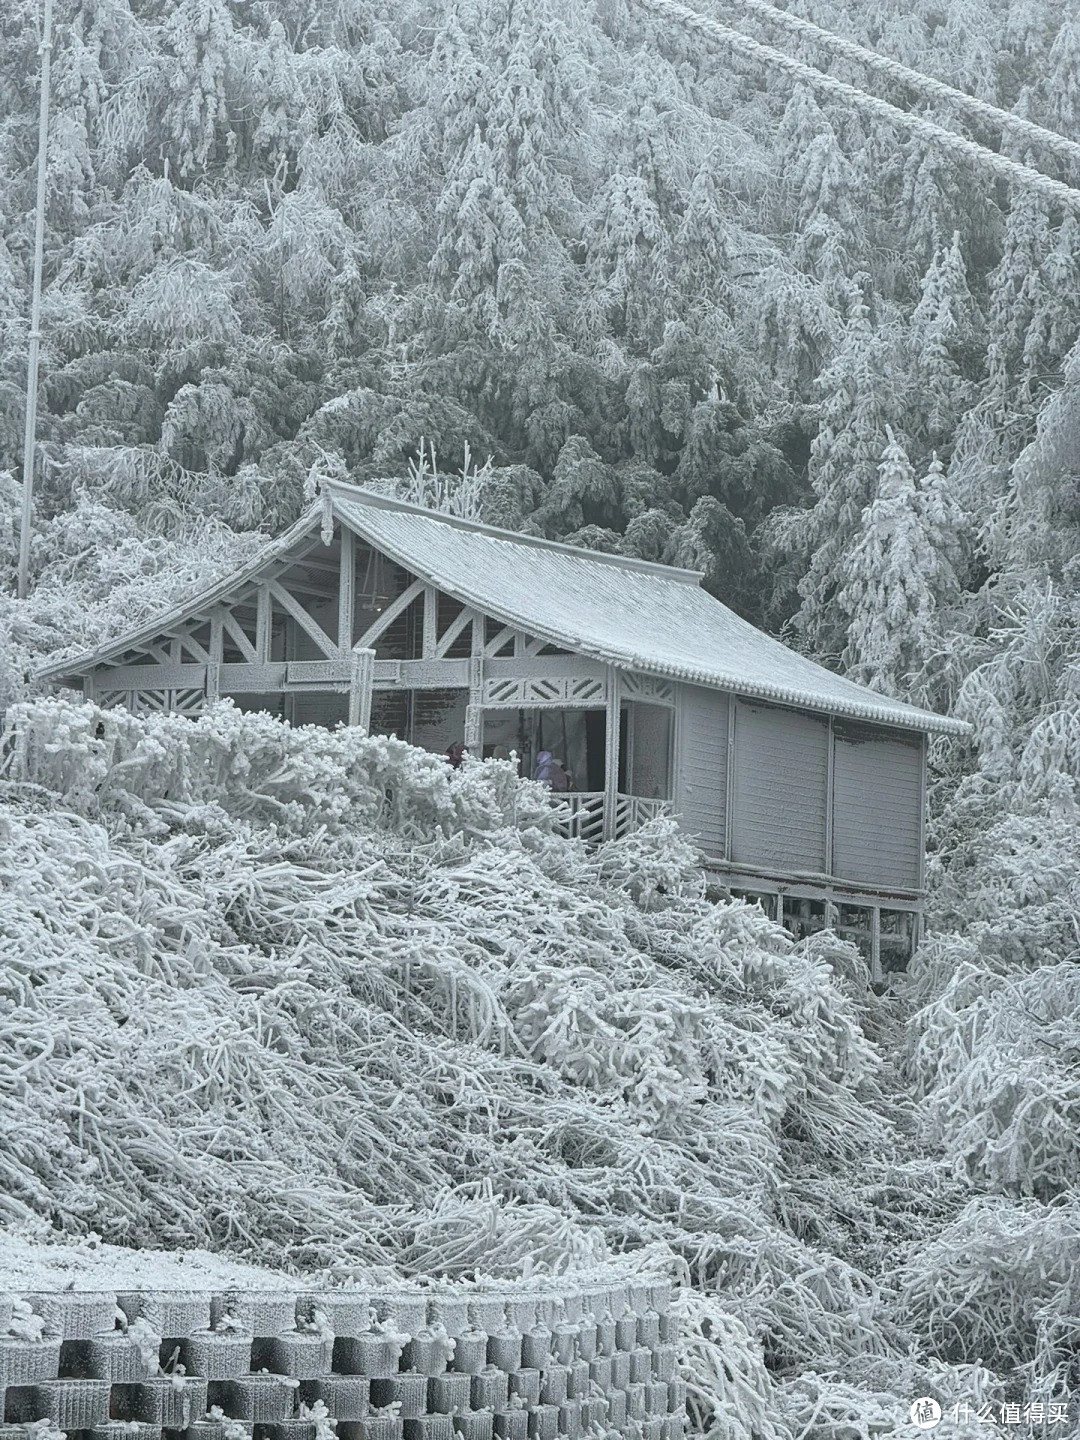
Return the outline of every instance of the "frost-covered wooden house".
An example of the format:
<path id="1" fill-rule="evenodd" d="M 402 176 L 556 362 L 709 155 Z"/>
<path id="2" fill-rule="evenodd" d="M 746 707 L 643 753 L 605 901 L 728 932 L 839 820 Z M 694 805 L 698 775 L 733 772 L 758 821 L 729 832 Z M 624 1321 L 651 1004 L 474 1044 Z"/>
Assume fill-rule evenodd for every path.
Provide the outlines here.
<path id="1" fill-rule="evenodd" d="M 370 726 L 439 753 L 460 739 L 477 755 L 517 753 L 529 774 L 542 750 L 554 751 L 575 782 L 563 811 L 566 828 L 587 840 L 620 836 L 650 817 L 669 811 L 698 843 L 724 885 L 760 898 L 794 929 L 837 923 L 886 965 L 905 956 L 915 932 L 922 894 L 926 740 L 929 732 L 962 728 L 948 719 L 890 700 L 830 673 L 740 619 L 701 588 L 698 574 L 513 534 L 418 508 L 343 484 L 327 484 L 321 502 L 250 564 L 208 591 L 106 646 L 50 668 L 45 675 L 105 704 L 197 714 L 209 700 L 228 695 L 243 709 L 266 709 L 298 724 Z"/>

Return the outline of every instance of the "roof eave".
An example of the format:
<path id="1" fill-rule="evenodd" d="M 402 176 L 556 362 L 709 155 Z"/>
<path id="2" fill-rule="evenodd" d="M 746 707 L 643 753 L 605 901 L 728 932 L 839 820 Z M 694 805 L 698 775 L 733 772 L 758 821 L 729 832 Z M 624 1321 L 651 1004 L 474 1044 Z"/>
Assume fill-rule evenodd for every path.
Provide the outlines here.
<path id="1" fill-rule="evenodd" d="M 262 571 L 278 563 L 291 547 L 308 536 L 322 521 L 321 507 L 317 504 L 311 507 L 282 535 L 266 544 L 263 550 L 238 570 L 204 590 L 102 646 L 40 668 L 34 672 L 36 680 L 57 681 L 80 675 L 113 657 L 152 639 L 167 627 L 181 622 L 218 603 L 237 587 L 258 579 Z"/>

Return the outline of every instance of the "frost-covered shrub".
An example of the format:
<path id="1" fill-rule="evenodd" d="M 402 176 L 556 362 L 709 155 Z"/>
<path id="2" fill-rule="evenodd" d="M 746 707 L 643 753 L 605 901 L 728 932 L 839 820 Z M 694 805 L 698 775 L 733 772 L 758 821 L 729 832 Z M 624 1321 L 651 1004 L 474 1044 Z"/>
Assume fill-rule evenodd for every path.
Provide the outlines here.
<path id="1" fill-rule="evenodd" d="M 791 1433 L 781 1416 L 777 1387 L 762 1363 L 761 1349 L 743 1323 L 698 1292 L 686 1287 L 677 1293 L 674 1307 L 682 1330 L 683 1364 L 688 1386 L 688 1411 L 692 1432 L 712 1440 L 790 1440 Z"/>
<path id="2" fill-rule="evenodd" d="M 554 823 L 540 786 L 514 784 L 509 764 L 471 765 L 454 772 L 441 757 L 420 751 L 393 737 L 371 736 L 346 726 L 334 731 L 315 726 L 294 730 L 264 712 L 245 714 L 221 700 L 195 722 L 168 713 L 137 717 L 122 709 L 101 710 L 92 705 L 48 699 L 12 707 L 6 720 L 3 774 L 8 780 L 42 786 L 87 815 L 123 814 L 154 831 L 192 818 L 205 819 L 207 806 L 226 817 L 280 825 L 287 833 L 304 834 L 325 827 L 332 831 L 385 822 L 405 833 L 429 836 L 456 830 L 487 831 L 511 825 L 538 825 L 550 833 Z"/>
<path id="3" fill-rule="evenodd" d="M 598 879 L 612 889 L 624 891 L 639 905 L 646 906 L 655 898 L 702 893 L 703 885 L 699 856 L 671 818 L 660 817 L 603 846 L 596 854 L 595 869 Z"/>
<path id="4" fill-rule="evenodd" d="M 1053 1205 L 982 1196 L 972 1200 L 954 1220 L 935 1235 L 913 1245 L 897 1276 L 903 1313 L 926 1345 L 946 1362 L 985 1364 L 1002 1372 L 1026 1367 L 1029 1378 L 1048 1377 L 1075 1352 L 1080 1294 L 1080 1207 L 1075 1198 Z"/>
<path id="5" fill-rule="evenodd" d="M 988 966 L 1025 967 L 1053 962 L 1075 950 L 1080 919 L 1080 874 L 1075 859 L 1080 850 L 1080 824 L 1050 813 L 1044 805 L 1030 813 L 1010 814 L 971 836 L 939 879 L 933 899 L 933 917 L 937 933 L 958 932 L 954 945 L 974 948 Z M 912 968 L 920 996 L 932 994 L 935 981 L 918 964 Z"/>
<path id="6" fill-rule="evenodd" d="M 35 1213 L 124 1244 L 200 1244 L 291 1267 L 389 1265 L 409 1274 L 555 1269 L 657 1244 L 751 1341 L 755 1365 L 796 1366 L 826 1352 L 834 1362 L 876 1349 L 882 1299 L 871 1277 L 784 1225 L 825 1170 L 865 1176 L 881 1136 L 872 1045 L 860 1031 L 850 955 L 795 944 L 754 906 L 710 903 L 682 843 L 663 825 L 606 854 L 552 835 L 550 797 L 500 764 L 473 763 L 454 773 L 441 760 L 385 738 L 297 729 L 220 704 L 196 722 L 52 700 L 13 707 L 0 782 L 0 919 L 16 950 L 0 981 L 15 1047 L 0 1051 L 0 1188 L 11 1214 Z"/>
<path id="7" fill-rule="evenodd" d="M 1080 1179 L 1080 972 L 1072 961 L 1016 973 L 999 964 L 994 970 L 975 958 L 973 942 L 966 957 L 959 946 L 944 945 L 920 958 L 923 983 L 931 966 L 949 969 L 938 993 L 911 1021 L 906 1066 L 924 1100 L 919 1114 L 924 1135 L 945 1153 L 958 1171 L 998 1191 L 1047 1197 L 1073 1188 Z"/>

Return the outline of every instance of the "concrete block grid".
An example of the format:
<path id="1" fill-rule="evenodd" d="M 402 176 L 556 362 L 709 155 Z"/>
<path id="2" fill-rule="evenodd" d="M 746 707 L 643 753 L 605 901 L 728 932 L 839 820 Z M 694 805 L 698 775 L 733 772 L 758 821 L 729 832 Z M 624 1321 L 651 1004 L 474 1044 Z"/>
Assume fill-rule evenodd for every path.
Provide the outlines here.
<path id="1" fill-rule="evenodd" d="M 329 1291 L 93 1294 L 68 1291 L 24 1296 L 43 1323 L 41 1339 L 17 1338 L 0 1330 L 0 1440 L 35 1440 L 43 1425 L 66 1432 L 70 1440 L 333 1440 L 584 1440 L 591 1436 L 626 1436 L 630 1440 L 684 1440 L 686 1391 L 677 1374 L 675 1321 L 666 1282 L 528 1282 L 513 1288 L 450 1287 L 398 1292 Z M 0 1295 L 0 1317 L 11 1304 Z"/>

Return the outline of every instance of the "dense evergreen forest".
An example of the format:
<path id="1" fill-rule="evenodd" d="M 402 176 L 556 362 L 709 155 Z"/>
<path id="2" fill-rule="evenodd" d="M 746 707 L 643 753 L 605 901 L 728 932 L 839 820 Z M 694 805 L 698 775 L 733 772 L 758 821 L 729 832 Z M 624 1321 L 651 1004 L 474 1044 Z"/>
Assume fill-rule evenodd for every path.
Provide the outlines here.
<path id="1" fill-rule="evenodd" d="M 26 1048 L 0 1059 L 0 1218 L 45 1217 L 125 1243 L 204 1243 L 303 1266 L 341 1258 L 452 1272 L 646 1245 L 682 1265 L 695 1427 L 715 1440 L 852 1440 L 907 1430 L 907 1403 L 1062 1404 L 1080 1378 L 1080 219 L 617 0 L 57 0 L 39 428 L 42 452 L 29 601 L 14 592 L 33 231 L 39 4 L 7 0 L 0 18 L 0 704 L 41 738 L 6 750 L 0 817 L 11 889 L 2 929 L 23 947 L 0 971 L 0 1023 L 38 1035 L 68 1015 L 45 1082 L 25 1092 Z M 847 947 L 791 943 L 748 908 L 706 906 L 689 851 L 662 825 L 597 857 L 570 856 L 532 811 L 525 849 L 509 838 L 510 779 L 493 764 L 452 778 L 391 740 L 283 736 L 259 719 L 123 722 L 112 769 L 95 756 L 92 712 L 38 698 L 32 669 L 48 655 L 97 642 L 226 571 L 300 514 L 321 474 L 429 493 L 512 529 L 704 570 L 709 590 L 743 615 L 863 683 L 970 720 L 972 737 L 933 745 L 930 936 L 893 996 L 877 998 Z M 1080 140 L 1080 17 L 1057 0 L 791 0 L 792 11 L 1071 138 Z M 211 986 L 233 1070 L 191 1020 L 176 1078 L 238 1105 L 232 1148 L 209 1163 L 206 1132 L 171 1109 L 129 1150 L 123 1137 L 149 1109 L 137 1066 L 167 1059 L 116 1037 L 143 986 Z M 444 901 L 457 908 L 413 1028 L 430 1042 L 402 1081 L 392 973 L 349 988 L 346 941 L 307 881 L 370 863 L 390 868 L 367 889 L 351 944 L 399 930 L 402 884 L 435 926 Z M 339 1159 L 354 1142 L 282 1068 L 314 1042 L 306 985 L 339 996 L 322 1017 L 326 1092 L 356 1073 L 403 1085 L 416 1154 L 379 1183 Z M 298 1188 L 292 1207 L 263 1193 L 237 1156 L 266 1154 L 265 1126 L 287 1135 Z M 272 957 L 240 995 L 274 1019 L 261 1053 L 231 1010 L 239 947 Z M 561 950 L 532 971 L 493 972 L 554 907 Z M 472 974 L 481 1018 L 462 1036 L 439 997 Z M 287 968 L 305 914 L 317 982 Z M 68 1012 L 73 956 L 96 1031 Z M 1003 149 L 1077 185 L 1064 166 L 1008 139 Z M 607 943 L 624 984 L 612 999 L 595 955 Z M 102 1118 L 97 1131 L 64 1108 L 73 1087 Z M 724 18 L 778 44 L 734 3 Z M 483 1129 L 501 1095 L 509 1139 Z M 518 1035 L 528 1060 L 499 1049 L 500 1025 Z M 392 816 L 378 809 L 389 776 L 402 799 Z M 49 922 L 43 894 L 75 885 Z M 625 1078 L 647 1053 L 652 1070 L 636 1089 Z M 386 1121 L 370 1101 L 370 1153 Z M 829 68 L 812 42 L 782 45 Z M 163 946 L 156 971 L 135 931 Z M 485 870 L 502 886 L 493 921 Z M 439 838 L 456 815 L 469 838 Z M 165 1199 L 170 1175 L 193 1202 Z"/>

